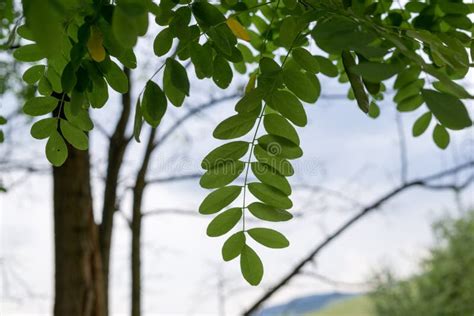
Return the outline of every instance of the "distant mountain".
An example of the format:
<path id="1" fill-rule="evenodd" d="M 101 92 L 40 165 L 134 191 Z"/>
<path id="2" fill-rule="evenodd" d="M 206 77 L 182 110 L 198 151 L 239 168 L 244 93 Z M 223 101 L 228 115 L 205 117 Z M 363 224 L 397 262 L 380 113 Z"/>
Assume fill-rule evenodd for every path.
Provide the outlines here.
<path id="1" fill-rule="evenodd" d="M 358 296 L 357 294 L 339 293 L 329 293 L 325 294 L 313 295 L 305 297 L 297 298 L 290 301 L 288 303 L 266 308 L 257 313 L 256 316 L 300 316 L 308 313 L 317 311 L 325 307 L 329 304 L 342 300 Z"/>

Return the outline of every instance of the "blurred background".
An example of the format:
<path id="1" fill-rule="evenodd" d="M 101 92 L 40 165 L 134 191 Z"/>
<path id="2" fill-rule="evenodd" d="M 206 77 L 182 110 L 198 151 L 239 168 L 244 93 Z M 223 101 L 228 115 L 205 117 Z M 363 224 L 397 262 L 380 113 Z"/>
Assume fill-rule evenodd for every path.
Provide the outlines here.
<path id="1" fill-rule="evenodd" d="M 205 233 L 209 218 L 198 214 L 197 209 L 207 191 L 199 187 L 200 164 L 203 156 L 222 143 L 212 138 L 212 131 L 219 122 L 231 114 L 248 78 L 236 73 L 230 89 L 220 90 L 209 80 L 193 80 L 191 95 L 181 108 L 170 107 L 157 132 L 146 179 L 145 193 L 141 206 L 141 234 L 143 315 L 239 315 L 247 310 L 305 259 L 311 260 L 262 305 L 259 315 L 335 315 L 346 316 L 407 315 L 402 309 L 414 311 L 416 306 L 425 312 L 411 315 L 431 315 L 418 294 L 430 287 L 443 306 L 448 302 L 461 307 L 440 315 L 464 316 L 469 301 L 473 302 L 474 267 L 473 188 L 474 134 L 472 128 L 452 134 L 451 145 L 444 152 L 435 146 L 429 132 L 417 138 L 411 137 L 411 126 L 424 110 L 401 114 L 395 110 L 389 83 L 385 100 L 379 102 L 380 116 L 376 119 L 365 116 L 353 101 L 347 99 L 348 85 L 320 75 L 322 94 L 316 105 L 305 105 L 309 120 L 308 126 L 299 130 L 304 156 L 295 162 L 295 175 L 290 179 L 294 190 L 293 220 L 271 226 L 284 233 L 292 244 L 282 252 L 257 246 L 265 267 L 264 279 L 259 287 L 251 287 L 241 278 L 238 261 L 222 262 L 220 251 L 224 238 L 208 238 Z M 49 315 L 52 311 L 54 270 L 51 168 L 44 155 L 44 142 L 32 139 L 28 131 L 33 121 L 20 112 L 26 90 L 20 78 L 25 68 L 2 53 L 0 57 L 0 113 L 9 119 L 4 129 L 6 143 L 0 144 L 0 186 L 6 191 L 0 194 L 0 293 L 1 315 Z M 117 186 L 117 198 L 110 270 L 110 315 L 128 315 L 130 310 L 131 220 L 134 188 L 138 171 L 142 166 L 150 130 L 144 126 L 141 144 L 132 140 L 127 146 Z M 109 143 L 122 113 L 123 100 L 117 93 L 110 91 L 111 98 L 104 109 L 92 112 L 95 128 L 90 135 L 94 206 L 98 223 L 104 199 L 104 180 L 110 159 L 108 155 Z M 164 62 L 152 54 L 152 35 L 141 40 L 137 49 L 142 62 L 130 75 L 132 104 L 148 78 Z M 362 215 L 313 256 L 312 252 L 342 227 L 364 211 Z M 454 291 L 445 281 L 454 274 L 455 299 L 447 299 Z M 133 124 L 133 105 L 125 133 L 131 135 Z M 472 91 L 473 74 L 466 81 L 467 88 Z M 441 271 L 436 270 L 440 261 L 444 267 Z M 441 279 L 442 289 L 436 291 Z"/>

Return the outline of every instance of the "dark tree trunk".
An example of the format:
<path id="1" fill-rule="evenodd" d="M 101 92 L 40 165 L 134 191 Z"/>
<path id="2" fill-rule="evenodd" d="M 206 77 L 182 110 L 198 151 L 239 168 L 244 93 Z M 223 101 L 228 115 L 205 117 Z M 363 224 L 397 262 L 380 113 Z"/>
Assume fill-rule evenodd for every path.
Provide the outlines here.
<path id="1" fill-rule="evenodd" d="M 88 151 L 80 151 L 68 146 L 69 156 L 64 165 L 53 170 L 54 190 L 55 269 L 55 293 L 54 316 L 104 316 L 105 309 L 104 298 L 104 288 L 101 261 L 98 238 L 98 230 L 93 217 L 93 211 L 90 180 L 90 164 Z"/>
<path id="2" fill-rule="evenodd" d="M 134 316 L 141 316 L 141 251 L 140 247 L 141 243 L 141 222 L 142 218 L 141 213 L 141 202 L 143 195 L 144 187 L 140 185 L 140 187 L 135 189 L 132 222 L 132 235 L 131 258 L 131 263 L 132 295 L 131 302 L 132 306 L 131 315 Z"/>
<path id="3" fill-rule="evenodd" d="M 129 92 L 122 95 L 122 112 L 115 128 L 114 133 L 110 136 L 108 155 L 108 163 L 105 184 L 104 197 L 102 213 L 102 221 L 99 227 L 99 237 L 103 271 L 105 298 L 105 315 L 108 315 L 109 287 L 110 254 L 112 239 L 114 216 L 117 206 L 117 188 L 124 155 L 129 141 L 125 136 L 128 121 L 130 116 L 131 106 L 131 98 L 130 93 L 131 87 L 130 70 L 124 67 L 124 71 L 129 79 Z"/>
<path id="4" fill-rule="evenodd" d="M 156 146 L 155 141 L 156 129 L 152 128 L 150 132 L 141 167 L 137 174 L 133 191 L 133 210 L 131 226 L 132 231 L 131 252 L 132 295 L 131 308 L 131 316 L 141 316 L 141 290 L 142 286 L 141 281 L 141 244 L 142 206 L 143 198 L 146 186 L 146 176 L 152 154 Z"/>

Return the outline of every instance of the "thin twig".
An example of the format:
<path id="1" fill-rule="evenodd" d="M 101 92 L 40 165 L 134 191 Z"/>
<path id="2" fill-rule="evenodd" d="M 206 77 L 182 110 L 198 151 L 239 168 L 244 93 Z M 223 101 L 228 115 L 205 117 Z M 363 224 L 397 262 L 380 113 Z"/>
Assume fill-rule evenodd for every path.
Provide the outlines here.
<path id="1" fill-rule="evenodd" d="M 271 297 L 291 280 L 292 278 L 301 273 L 303 267 L 308 263 L 314 260 L 319 253 L 333 241 L 362 218 L 374 210 L 379 208 L 385 203 L 410 188 L 419 187 L 429 189 L 433 186 L 429 183 L 447 176 L 456 174 L 464 170 L 474 167 L 474 160 L 444 171 L 430 175 L 426 177 L 411 181 L 396 187 L 376 200 L 374 202 L 363 208 L 324 240 L 319 244 L 302 260 L 284 277 L 275 285 L 272 287 L 246 311 L 242 314 L 246 316 L 250 316 L 259 309 L 261 305 Z M 452 185 L 448 188 L 451 189 Z"/>

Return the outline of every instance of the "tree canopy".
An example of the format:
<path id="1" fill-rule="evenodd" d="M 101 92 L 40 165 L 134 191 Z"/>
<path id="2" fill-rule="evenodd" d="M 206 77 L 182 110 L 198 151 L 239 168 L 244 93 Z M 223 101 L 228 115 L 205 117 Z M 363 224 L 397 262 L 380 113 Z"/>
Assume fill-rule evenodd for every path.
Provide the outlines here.
<path id="1" fill-rule="evenodd" d="M 206 215 L 220 213 L 209 224 L 207 234 L 212 237 L 225 235 L 240 222 L 242 228 L 228 238 L 222 248 L 223 259 L 228 261 L 238 257 L 244 278 L 252 285 L 259 284 L 263 276 L 263 265 L 258 255 L 249 245 L 247 237 L 269 248 L 284 248 L 290 244 L 280 232 L 262 227 L 249 228 L 245 219 L 251 215 L 263 221 L 277 222 L 291 220 L 291 187 L 287 179 L 295 173 L 290 161 L 303 155 L 296 127 L 304 127 L 308 122 L 303 103 L 316 103 L 321 93 L 320 77 L 325 76 L 350 84 L 348 95 L 364 113 L 376 118 L 380 111 L 377 103 L 383 99 L 389 82 L 395 93 L 393 100 L 400 112 L 410 112 L 422 107 L 426 109 L 413 126 L 413 136 L 420 136 L 431 126 L 434 143 L 443 150 L 449 145 L 450 132 L 468 128 L 473 124 L 463 101 L 474 97 L 457 81 L 465 78 L 474 58 L 473 26 L 469 16 L 474 10 L 474 5 L 455 0 L 410 1 L 405 5 L 389 0 L 269 0 L 223 0 L 218 2 L 179 0 L 162 0 L 158 3 L 148 0 L 44 0 L 22 0 L 22 15 L 16 14 L 14 1 L 10 0 L 2 8 L 2 47 L 13 50 L 13 56 L 20 61 L 34 64 L 23 73 L 24 82 L 37 88 L 36 96 L 27 99 L 23 107 L 24 114 L 41 118 L 31 126 L 31 135 L 37 139 L 46 139 L 46 158 L 55 166 L 61 166 L 69 156 L 67 143 L 80 150 L 88 149 L 88 132 L 95 128 L 89 113 L 104 108 L 109 97 L 109 87 L 119 93 L 127 93 L 129 84 L 123 68 L 137 68 L 137 57 L 133 51 L 138 38 L 146 34 L 152 22 L 161 27 L 153 43 L 153 52 L 163 61 L 140 92 L 136 102 L 134 136 L 138 142 L 143 122 L 155 127 L 159 125 L 169 105 L 180 107 L 191 92 L 191 73 L 183 66 L 183 62 L 191 62 L 197 79 L 211 78 L 220 89 L 228 89 L 236 72 L 249 77 L 242 97 L 235 106 L 235 114 L 221 122 L 212 135 L 225 143 L 208 154 L 201 165 L 205 171 L 200 181 L 201 187 L 213 190 L 200 205 L 199 212 Z M 251 195 L 260 201 L 248 204 Z"/>

